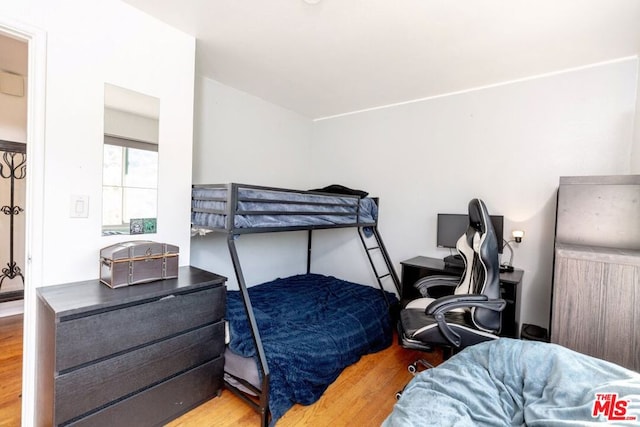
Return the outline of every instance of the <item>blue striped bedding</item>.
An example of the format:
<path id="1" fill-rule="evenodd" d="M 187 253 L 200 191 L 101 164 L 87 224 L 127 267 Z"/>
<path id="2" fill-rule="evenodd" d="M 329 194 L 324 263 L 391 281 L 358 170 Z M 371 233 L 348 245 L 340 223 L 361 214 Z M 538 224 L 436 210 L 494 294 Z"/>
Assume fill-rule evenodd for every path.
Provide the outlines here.
<path id="1" fill-rule="evenodd" d="M 322 194 L 241 187 L 237 189 L 238 202 L 234 209 L 234 222 L 230 228 L 268 228 L 317 226 L 366 225 L 374 225 L 377 221 L 378 210 L 374 199 Z M 194 227 L 202 227 L 210 229 L 221 229 L 230 227 L 228 206 L 230 194 L 228 188 L 194 187 L 192 191 L 192 223 Z"/>

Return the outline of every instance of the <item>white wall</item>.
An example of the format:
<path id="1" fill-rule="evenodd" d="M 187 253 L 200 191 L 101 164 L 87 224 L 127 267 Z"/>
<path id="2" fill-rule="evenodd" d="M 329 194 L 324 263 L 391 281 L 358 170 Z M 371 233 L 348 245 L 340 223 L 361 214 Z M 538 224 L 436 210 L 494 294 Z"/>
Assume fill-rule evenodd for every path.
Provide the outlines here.
<path id="1" fill-rule="evenodd" d="M 310 119 L 209 79 L 199 77 L 196 82 L 196 107 L 193 162 L 193 184 L 240 183 L 299 189 L 309 189 L 311 184 L 309 159 L 312 124 Z M 243 236 L 237 240 L 237 244 L 247 283 L 254 284 L 282 276 L 305 272 L 306 268 L 306 241 L 304 232 L 278 234 Z M 192 238 L 192 264 L 229 277 L 229 288 L 235 288 L 237 284 L 227 248 L 226 235 L 206 235 Z"/>
<path id="2" fill-rule="evenodd" d="M 556 192 L 559 176 L 629 173 L 635 111 L 638 62 L 636 58 L 573 71 L 316 122 L 314 129 L 311 156 L 314 181 L 334 181 L 366 190 L 381 198 L 380 229 L 391 256 L 399 269 L 399 261 L 418 255 L 441 257 L 449 252 L 435 248 L 437 212 L 464 213 L 471 197 L 483 198 L 492 213 L 505 215 L 505 233 L 521 228 L 526 231 L 525 239 L 515 250 L 514 265 L 525 270 L 521 321 L 548 326 Z M 353 248 L 336 250 L 330 246 L 335 242 L 320 238 L 316 240 L 320 249 L 316 254 L 326 252 L 315 262 L 319 269 L 349 278 L 367 280 L 371 278 L 365 263 L 363 268 L 355 268 L 354 262 L 339 262 L 350 249 L 354 260 L 364 257 L 357 241 L 343 241 L 342 245 Z"/>
<path id="3" fill-rule="evenodd" d="M 130 237 L 101 237 L 101 184 L 104 84 L 109 83 L 152 96 L 160 99 L 159 184 L 158 234 L 144 237 L 176 244 L 181 248 L 180 264 L 188 264 L 190 256 L 189 217 L 192 148 L 195 39 L 178 31 L 118 1 L 112 0 L 88 3 L 80 0 L 34 0 L 25 5 L 21 2 L 4 2 L 0 8 L 0 13 L 42 29 L 47 33 L 45 213 L 43 244 L 43 285 L 94 278 L 98 277 L 98 256 L 100 248 Z M 69 219 L 69 204 L 71 195 L 89 195 L 89 219 Z"/>
<path id="4" fill-rule="evenodd" d="M 523 243 L 515 246 L 514 265 L 525 270 L 520 321 L 548 326 L 556 192 L 559 176 L 631 173 L 630 161 L 636 105 L 637 59 L 624 60 L 403 105 L 310 123 L 308 119 L 211 80 L 199 79 L 196 92 L 196 123 L 194 155 L 194 183 L 243 182 L 305 189 L 337 182 L 381 197 L 380 229 L 399 273 L 399 261 L 418 255 L 441 257 L 449 253 L 434 247 L 437 212 L 465 212 L 469 198 L 482 197 L 493 213 L 504 215 L 506 237 L 514 228 L 527 231 Z M 299 234 L 244 236 L 236 241 L 248 285 L 281 276 L 303 272 L 306 253 L 304 233 Z M 331 230 L 314 233 L 313 271 L 363 282 L 375 281 L 354 230 Z M 231 288 L 236 286 L 224 235 L 192 238 L 192 264 L 229 276 Z"/>
<path id="5" fill-rule="evenodd" d="M 636 174 L 640 174 L 640 69 L 637 74 L 636 95 L 636 109 L 635 120 L 634 141 L 631 153 L 631 173 Z"/>
<path id="6" fill-rule="evenodd" d="M 98 277 L 98 257 L 100 248 L 129 237 L 101 237 L 101 186 L 104 84 L 109 83 L 160 98 L 158 233 L 152 239 L 178 244 L 181 250 L 180 264 L 188 264 L 190 256 L 190 193 L 192 154 L 195 39 L 164 24 L 117 0 L 86 2 L 79 0 L 15 0 L 0 3 L 0 15 L 3 21 L 30 28 L 40 34 L 38 46 L 43 47 L 46 40 L 46 75 L 44 149 L 39 151 L 45 157 L 35 163 L 44 165 L 43 181 L 45 190 L 33 192 L 44 195 L 43 208 L 37 217 L 44 218 L 44 223 L 33 227 L 32 243 L 36 248 L 31 270 L 42 273 L 32 278 L 30 286 L 35 287 Z M 29 291 L 30 298 L 25 297 L 25 354 L 23 390 L 23 425 L 31 425 L 34 420 L 35 334 L 34 314 L 35 294 Z M 85 219 L 69 219 L 70 196 L 89 195 L 89 217 Z"/>

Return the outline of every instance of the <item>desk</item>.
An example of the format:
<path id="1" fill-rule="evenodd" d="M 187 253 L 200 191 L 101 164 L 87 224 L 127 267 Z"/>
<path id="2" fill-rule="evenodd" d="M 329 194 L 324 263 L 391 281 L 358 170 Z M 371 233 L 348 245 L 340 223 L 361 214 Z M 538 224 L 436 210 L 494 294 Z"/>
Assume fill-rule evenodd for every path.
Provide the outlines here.
<path id="1" fill-rule="evenodd" d="M 403 307 L 411 300 L 421 297 L 420 293 L 412 286 L 416 281 L 423 277 L 434 275 L 451 275 L 456 276 L 461 274 L 460 269 L 455 269 L 447 268 L 442 259 L 418 256 L 401 262 L 402 269 L 401 278 L 401 292 L 400 299 Z M 515 269 L 514 271 L 500 273 L 500 283 L 501 297 L 508 303 L 503 312 L 502 327 L 501 336 L 518 338 L 520 312 L 521 284 L 524 271 L 520 269 Z"/>

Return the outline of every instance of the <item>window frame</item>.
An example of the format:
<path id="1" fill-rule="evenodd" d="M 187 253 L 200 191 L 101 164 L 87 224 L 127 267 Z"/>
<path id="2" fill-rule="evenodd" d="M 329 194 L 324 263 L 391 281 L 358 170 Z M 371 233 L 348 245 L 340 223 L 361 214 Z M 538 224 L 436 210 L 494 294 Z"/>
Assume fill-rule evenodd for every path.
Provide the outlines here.
<path id="1" fill-rule="evenodd" d="M 156 166 L 155 186 L 127 185 L 126 179 L 128 163 L 127 161 L 128 149 L 134 149 L 158 153 L 158 144 L 156 143 L 108 134 L 104 134 L 103 147 L 103 158 L 105 146 L 115 146 L 123 148 L 120 171 L 120 185 L 105 184 L 105 165 L 103 159 L 103 178 L 102 182 L 103 194 L 105 194 L 105 189 L 111 189 L 116 188 L 120 189 L 120 204 L 121 224 L 105 224 L 105 208 L 103 205 L 102 214 L 102 235 L 121 234 L 130 234 L 130 217 L 125 223 L 126 204 L 126 189 L 143 190 L 151 190 L 155 192 L 156 199 L 156 213 L 153 217 L 157 216 L 157 202 L 158 180 L 158 158 L 155 162 Z"/>

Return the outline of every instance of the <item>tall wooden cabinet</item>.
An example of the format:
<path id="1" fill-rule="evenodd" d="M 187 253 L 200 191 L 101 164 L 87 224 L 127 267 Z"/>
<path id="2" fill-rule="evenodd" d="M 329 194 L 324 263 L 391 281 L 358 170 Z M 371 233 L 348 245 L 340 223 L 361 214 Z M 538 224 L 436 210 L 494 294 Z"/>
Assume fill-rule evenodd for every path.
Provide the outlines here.
<path id="1" fill-rule="evenodd" d="M 635 327 L 640 323 L 640 176 L 636 175 L 623 176 L 567 177 L 560 178 L 557 212 L 551 331 L 551 341 L 588 355 L 611 361 L 628 368 L 640 371 L 640 328 Z"/>

